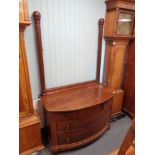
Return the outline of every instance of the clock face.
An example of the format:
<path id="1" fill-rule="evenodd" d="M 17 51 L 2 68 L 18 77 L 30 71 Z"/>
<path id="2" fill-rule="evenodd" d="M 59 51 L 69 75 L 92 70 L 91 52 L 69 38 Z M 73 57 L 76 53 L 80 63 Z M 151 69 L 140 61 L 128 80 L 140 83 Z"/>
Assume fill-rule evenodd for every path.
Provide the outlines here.
<path id="1" fill-rule="evenodd" d="M 116 33 L 119 35 L 130 35 L 131 30 L 132 26 L 133 14 L 126 13 L 122 12 L 120 12 L 118 17 L 117 26 Z"/>

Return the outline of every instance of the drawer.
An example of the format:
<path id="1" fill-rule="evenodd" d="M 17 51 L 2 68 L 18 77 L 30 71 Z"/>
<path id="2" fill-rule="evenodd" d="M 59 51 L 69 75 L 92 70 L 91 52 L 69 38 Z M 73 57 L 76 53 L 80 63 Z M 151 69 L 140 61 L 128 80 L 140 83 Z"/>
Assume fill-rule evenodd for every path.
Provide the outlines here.
<path id="1" fill-rule="evenodd" d="M 104 117 L 99 118 L 101 119 L 96 118 L 96 120 L 92 122 L 86 127 L 79 130 L 74 131 L 70 132 L 62 133 L 57 134 L 57 141 L 58 145 L 62 145 L 67 144 L 78 142 L 85 139 L 90 137 L 96 134 L 106 126 L 104 122 Z"/>
<path id="2" fill-rule="evenodd" d="M 84 117 L 90 117 L 92 115 L 97 114 L 101 111 L 101 107 L 105 106 L 103 105 L 105 104 L 100 104 L 102 105 L 99 105 L 85 109 L 80 110 L 79 113 L 79 117 L 83 118 Z"/>
<path id="3" fill-rule="evenodd" d="M 78 130 L 87 126 L 93 122 L 94 122 L 99 119 L 103 122 L 104 122 L 104 110 L 100 110 L 100 112 L 94 114 L 86 117 L 83 117 L 72 120 L 62 121 L 57 121 L 56 125 L 57 131 L 57 133 L 66 132 L 68 132 Z"/>
<path id="4" fill-rule="evenodd" d="M 112 108 L 112 101 L 114 100 L 111 100 L 105 104 L 104 107 L 104 113 L 105 123 L 108 124 L 109 124 L 111 116 Z"/>
<path id="5" fill-rule="evenodd" d="M 66 120 L 78 118 L 79 114 L 78 109 L 77 111 L 67 112 L 59 112 L 55 114 L 55 119 L 58 120 Z"/>
<path id="6" fill-rule="evenodd" d="M 104 105 L 103 103 L 102 105 L 98 105 L 93 107 L 88 108 L 75 111 L 69 112 L 59 112 L 55 114 L 56 118 L 56 120 L 71 120 L 79 118 L 88 117 L 89 117 L 94 114 L 100 112 L 100 111 Z"/>

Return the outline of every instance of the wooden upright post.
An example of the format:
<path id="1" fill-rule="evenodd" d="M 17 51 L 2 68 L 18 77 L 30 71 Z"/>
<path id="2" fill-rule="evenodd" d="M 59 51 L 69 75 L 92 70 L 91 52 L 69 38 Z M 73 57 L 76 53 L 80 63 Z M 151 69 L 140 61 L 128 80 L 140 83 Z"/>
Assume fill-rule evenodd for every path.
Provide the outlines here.
<path id="1" fill-rule="evenodd" d="M 102 44 L 103 30 L 104 20 L 105 19 L 101 18 L 100 17 L 99 21 L 98 25 L 99 23 L 99 27 L 98 42 L 98 51 L 97 66 L 97 70 L 96 79 L 99 83 L 100 79 L 100 73 L 101 59 L 102 48 Z"/>
<path id="2" fill-rule="evenodd" d="M 36 37 L 37 49 L 38 56 L 39 66 L 40 79 L 41 91 L 41 95 L 45 94 L 46 89 L 45 82 L 44 66 L 43 55 L 42 40 L 41 35 L 41 31 L 40 22 L 41 16 L 40 12 L 36 11 L 35 12 L 34 10 L 33 15 L 35 26 Z"/>

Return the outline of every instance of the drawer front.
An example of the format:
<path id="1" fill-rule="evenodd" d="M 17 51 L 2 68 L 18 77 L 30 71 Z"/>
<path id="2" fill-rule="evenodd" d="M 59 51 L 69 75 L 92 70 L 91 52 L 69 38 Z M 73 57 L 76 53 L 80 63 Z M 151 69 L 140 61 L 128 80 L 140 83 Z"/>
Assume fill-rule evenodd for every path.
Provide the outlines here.
<path id="1" fill-rule="evenodd" d="M 100 112 L 102 106 L 100 105 L 99 105 L 92 107 L 88 108 L 75 111 L 69 112 L 60 112 L 55 114 L 56 118 L 56 120 L 73 120 L 79 118 L 88 117 L 96 113 Z"/>
<path id="2" fill-rule="evenodd" d="M 84 118 L 89 117 L 91 116 L 99 113 L 104 105 L 105 104 L 100 104 L 102 105 L 99 105 L 85 109 L 80 110 L 79 113 L 79 117 L 81 118 L 83 118 L 86 117 Z"/>
<path id="3" fill-rule="evenodd" d="M 68 132 L 60 134 L 61 133 L 57 134 L 57 141 L 58 145 L 61 145 L 73 143 L 83 140 L 90 137 L 91 136 L 95 135 L 97 133 L 106 126 L 104 120 L 104 113 L 100 113 L 99 117 L 96 117 L 96 120 L 92 121 L 91 124 L 90 124 L 86 127 L 79 130 L 74 131 L 72 132 Z"/>
<path id="4" fill-rule="evenodd" d="M 104 108 L 104 114 L 105 122 L 106 124 L 110 124 L 110 121 L 112 109 L 112 104 L 113 100 L 108 101 L 110 102 L 105 103 Z"/>
<path id="5" fill-rule="evenodd" d="M 59 112 L 55 114 L 55 119 L 59 121 L 60 120 L 66 120 L 75 119 L 79 117 L 79 111 L 77 110 L 78 111 L 66 112 Z"/>
<path id="6" fill-rule="evenodd" d="M 83 128 L 89 125 L 93 122 L 94 122 L 98 119 L 101 119 L 104 123 L 104 111 L 103 109 L 99 109 L 101 110 L 97 113 L 89 115 L 89 113 L 86 113 L 90 116 L 79 117 L 79 118 L 63 121 L 64 120 L 57 121 L 56 125 L 57 131 L 57 133 L 68 132 L 78 130 Z"/>

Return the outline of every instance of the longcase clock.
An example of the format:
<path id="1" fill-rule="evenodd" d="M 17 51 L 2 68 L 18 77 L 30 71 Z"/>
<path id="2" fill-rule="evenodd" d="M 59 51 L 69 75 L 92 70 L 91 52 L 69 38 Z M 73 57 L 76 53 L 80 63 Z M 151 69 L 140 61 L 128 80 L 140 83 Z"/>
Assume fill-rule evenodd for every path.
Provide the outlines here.
<path id="1" fill-rule="evenodd" d="M 121 114 L 122 104 L 124 92 L 121 88 L 122 86 L 123 77 L 125 60 L 126 54 L 128 48 L 129 40 L 133 39 L 134 27 L 134 10 L 135 2 L 132 0 L 107 0 L 106 2 L 105 0 L 106 6 L 106 15 L 105 20 L 104 37 L 106 41 L 105 55 L 104 68 L 103 84 L 108 87 L 114 89 L 114 97 L 112 107 L 112 116 L 117 116 Z"/>

